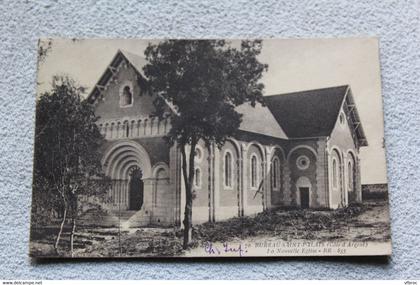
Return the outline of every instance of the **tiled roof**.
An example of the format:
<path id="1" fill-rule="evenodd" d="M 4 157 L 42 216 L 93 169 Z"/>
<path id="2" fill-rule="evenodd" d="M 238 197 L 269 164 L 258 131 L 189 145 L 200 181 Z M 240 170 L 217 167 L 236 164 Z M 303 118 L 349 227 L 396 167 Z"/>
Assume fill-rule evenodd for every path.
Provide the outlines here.
<path id="1" fill-rule="evenodd" d="M 264 97 L 265 106 L 258 103 L 253 108 L 248 102 L 237 107 L 236 110 L 243 115 L 240 130 L 251 132 L 283 139 L 303 138 L 312 137 L 329 136 L 333 129 L 337 119 L 344 99 L 348 92 L 347 100 L 354 105 L 349 86 L 345 85 L 341 86 L 297 92 L 268 96 Z M 119 50 L 97 83 L 88 97 L 88 100 L 94 101 L 100 92 L 100 88 L 106 84 L 113 74 L 113 70 L 125 59 L 133 66 L 140 75 L 143 75 L 143 68 L 147 63 L 144 57 L 125 51 Z M 356 129 L 357 136 L 362 145 L 367 145 L 366 139 L 361 126 Z M 361 124 L 355 107 L 351 114 L 355 122 Z M 174 112 L 177 110 L 168 104 Z"/>
<path id="2" fill-rule="evenodd" d="M 341 86 L 298 92 L 269 96 L 265 96 L 264 100 L 273 115 L 277 121 L 282 127 L 286 134 L 290 138 L 314 137 L 325 136 L 329 136 L 334 128 L 343 100 L 347 92 L 348 86 Z"/>
<path id="3" fill-rule="evenodd" d="M 148 63 L 144 57 L 142 56 L 137 55 L 124 50 L 120 50 L 120 51 L 131 64 L 136 70 L 138 72 L 143 76 L 144 76 L 143 71 L 143 67 Z"/>
<path id="4" fill-rule="evenodd" d="M 118 51 L 104 72 L 101 76 L 96 84 L 86 99 L 90 102 L 95 101 L 100 92 L 100 88 L 106 85 L 113 75 L 113 71 L 112 70 L 117 68 L 121 62 L 125 60 L 129 62 L 139 74 L 143 76 L 143 67 L 148 63 L 144 57 L 136 55 L 126 51 L 118 50 Z"/>
<path id="5" fill-rule="evenodd" d="M 236 107 L 236 111 L 243 114 L 242 121 L 239 129 L 245 131 L 256 133 L 269 136 L 278 138 L 287 139 L 287 136 L 270 111 L 266 106 L 262 106 L 259 102 L 253 108 L 250 103 L 246 103 Z"/>

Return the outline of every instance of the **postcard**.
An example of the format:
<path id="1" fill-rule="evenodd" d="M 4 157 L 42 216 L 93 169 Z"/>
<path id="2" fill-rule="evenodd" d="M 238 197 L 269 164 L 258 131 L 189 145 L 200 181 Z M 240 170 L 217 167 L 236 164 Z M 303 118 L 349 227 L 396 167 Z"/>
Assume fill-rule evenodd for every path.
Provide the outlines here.
<path id="1" fill-rule="evenodd" d="M 192 40 L 92 39 L 46 39 L 39 40 L 31 223 L 29 253 L 34 258 L 197 257 L 242 257 L 391 255 L 391 242 L 379 57 L 379 40 L 375 38 L 225 40 L 221 39 Z"/>

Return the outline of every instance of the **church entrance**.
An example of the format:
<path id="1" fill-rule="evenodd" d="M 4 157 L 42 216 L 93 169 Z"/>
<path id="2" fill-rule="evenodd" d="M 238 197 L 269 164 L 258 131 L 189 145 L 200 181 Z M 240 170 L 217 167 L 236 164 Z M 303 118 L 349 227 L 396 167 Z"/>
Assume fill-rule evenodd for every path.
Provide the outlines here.
<path id="1" fill-rule="evenodd" d="M 144 184 L 142 180 L 142 172 L 140 168 L 136 167 L 137 168 L 133 168 L 130 172 L 129 191 L 129 210 L 140 210 L 143 205 L 144 193 Z"/>
<path id="2" fill-rule="evenodd" d="M 299 188 L 300 194 L 300 202 L 301 208 L 305 209 L 309 208 L 309 188 L 307 187 L 301 187 Z"/>

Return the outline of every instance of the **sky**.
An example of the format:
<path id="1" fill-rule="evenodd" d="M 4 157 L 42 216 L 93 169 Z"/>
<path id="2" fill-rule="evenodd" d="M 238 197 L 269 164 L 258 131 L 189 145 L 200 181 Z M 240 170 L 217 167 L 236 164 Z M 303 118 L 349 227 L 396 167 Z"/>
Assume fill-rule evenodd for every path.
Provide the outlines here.
<path id="1" fill-rule="evenodd" d="M 378 40 L 374 38 L 350 38 L 332 39 L 269 39 L 263 40 L 263 48 L 259 57 L 260 61 L 269 65 L 268 70 L 263 76 L 262 81 L 265 85 L 265 95 L 270 95 L 349 84 L 351 88 L 360 117 L 369 145 L 361 148 L 360 152 L 362 184 L 386 183 L 386 162 L 383 144 L 384 129 L 380 74 Z M 38 66 L 38 95 L 51 88 L 51 79 L 53 75 L 62 74 L 68 75 L 81 85 L 87 88 L 88 93 L 103 73 L 119 48 L 142 56 L 149 42 L 155 43 L 158 41 L 130 39 L 88 39 L 73 41 L 69 39 L 54 39 L 46 57 Z M 231 40 L 233 45 L 237 45 L 239 41 Z"/>

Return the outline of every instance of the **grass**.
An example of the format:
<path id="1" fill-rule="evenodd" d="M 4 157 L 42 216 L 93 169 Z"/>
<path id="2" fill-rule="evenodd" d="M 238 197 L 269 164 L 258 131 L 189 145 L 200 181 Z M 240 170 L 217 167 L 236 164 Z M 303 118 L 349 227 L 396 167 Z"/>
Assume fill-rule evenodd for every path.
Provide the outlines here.
<path id="1" fill-rule="evenodd" d="M 217 242 L 223 242 L 231 240 L 235 238 L 244 239 L 250 237 L 267 235 L 280 237 L 285 239 L 296 238 L 310 239 L 314 238 L 314 232 L 321 231 L 328 231 L 333 232 L 338 228 L 349 223 L 353 218 L 367 210 L 367 206 L 360 204 L 355 204 L 346 208 L 333 211 L 325 210 L 313 210 L 285 209 L 268 210 L 251 217 L 250 216 L 233 218 L 225 221 L 210 223 L 210 222 L 200 225 L 194 227 L 193 234 L 194 239 L 199 243 L 208 241 Z"/>

